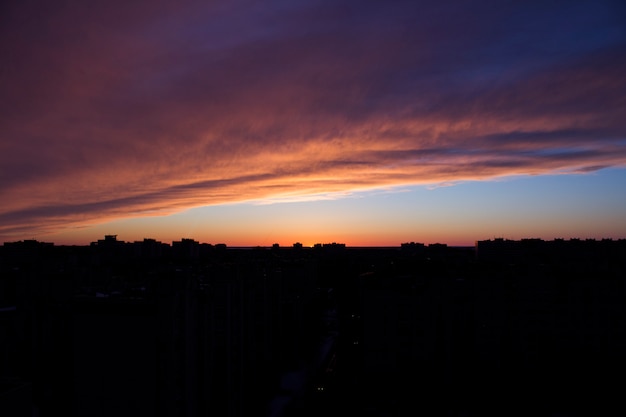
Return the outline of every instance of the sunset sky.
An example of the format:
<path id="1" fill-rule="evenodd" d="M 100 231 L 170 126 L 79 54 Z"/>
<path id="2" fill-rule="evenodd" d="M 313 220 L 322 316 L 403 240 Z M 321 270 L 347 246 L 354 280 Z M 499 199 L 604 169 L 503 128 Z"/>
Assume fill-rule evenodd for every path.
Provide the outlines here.
<path id="1" fill-rule="evenodd" d="M 87 244 L 111 233 L 126 241 L 154 238 L 168 243 L 183 237 L 231 246 L 339 242 L 352 246 L 393 246 L 409 241 L 466 245 L 489 238 L 626 238 L 626 3 L 622 1 L 378 1 L 356 0 L 209 1 L 113 0 L 68 1 L 8 0 L 0 4 L 0 242 L 34 239 L 62 244 Z"/>

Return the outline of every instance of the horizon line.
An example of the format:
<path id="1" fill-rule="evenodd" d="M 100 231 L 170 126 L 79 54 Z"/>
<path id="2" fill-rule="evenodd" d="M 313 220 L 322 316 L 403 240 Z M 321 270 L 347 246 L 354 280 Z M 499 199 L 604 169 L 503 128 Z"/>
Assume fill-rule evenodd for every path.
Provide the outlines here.
<path id="1" fill-rule="evenodd" d="M 235 245 L 231 246 L 224 242 L 211 243 L 198 241 L 193 238 L 180 237 L 180 240 L 173 240 L 169 243 L 158 240 L 154 238 L 145 237 L 141 240 L 126 241 L 122 240 L 117 240 L 117 235 L 109 234 L 105 234 L 104 239 L 100 239 L 84 244 L 58 244 L 54 242 L 45 241 L 41 241 L 34 238 L 30 239 L 24 239 L 13 241 L 4 241 L 2 246 L 9 246 L 13 244 L 38 243 L 61 247 L 91 247 L 106 242 L 122 244 L 134 244 L 143 243 L 147 241 L 165 245 L 172 246 L 176 243 L 191 242 L 195 244 L 213 246 L 224 247 L 232 249 L 252 249 L 265 248 L 270 249 L 274 248 L 289 249 L 295 248 L 310 249 L 329 247 L 338 247 L 359 249 L 362 248 L 401 248 L 405 246 L 420 246 L 427 247 L 440 245 L 452 248 L 475 248 L 479 242 L 523 242 L 530 241 L 553 242 L 617 242 L 626 241 L 626 237 L 620 238 L 613 238 L 607 237 L 599 238 L 585 238 L 575 237 L 565 238 L 555 237 L 550 240 L 536 237 L 531 237 L 516 239 L 511 239 L 504 237 L 497 237 L 486 239 L 476 239 L 472 245 L 453 245 L 443 242 L 432 242 L 428 243 L 415 241 L 410 241 L 402 242 L 396 245 L 348 245 L 344 243 L 335 241 L 329 242 L 317 242 L 313 244 L 302 244 L 299 240 L 289 245 L 282 245 L 278 243 L 274 243 L 270 245 Z"/>

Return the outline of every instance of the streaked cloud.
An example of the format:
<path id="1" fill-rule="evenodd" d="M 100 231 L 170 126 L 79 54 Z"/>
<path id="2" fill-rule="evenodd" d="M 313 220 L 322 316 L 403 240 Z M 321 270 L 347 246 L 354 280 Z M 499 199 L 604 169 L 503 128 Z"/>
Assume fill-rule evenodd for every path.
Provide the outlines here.
<path id="1" fill-rule="evenodd" d="M 466 2 L 273 1 L 269 2 L 81 2 L 30 2 L 9 2 L 1 13 L 0 46 L 3 58 L 0 75 L 0 235 L 8 236 L 123 217 L 169 213 L 191 207 L 252 200 L 270 202 L 331 198 L 355 191 L 418 184 L 438 185 L 515 175 L 584 172 L 626 165 L 626 49 L 625 7 L 619 2 Z"/>

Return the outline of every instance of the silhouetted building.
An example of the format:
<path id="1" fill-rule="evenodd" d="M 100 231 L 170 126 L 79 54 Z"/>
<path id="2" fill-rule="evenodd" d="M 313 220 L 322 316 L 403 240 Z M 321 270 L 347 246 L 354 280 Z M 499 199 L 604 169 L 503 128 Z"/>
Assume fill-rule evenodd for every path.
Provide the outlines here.
<path id="1" fill-rule="evenodd" d="M 172 242 L 172 248 L 173 256 L 178 259 L 184 259 L 188 260 L 193 259 L 198 259 L 200 252 L 200 243 L 192 239 L 183 238 L 181 241 L 176 241 Z"/>
<path id="2" fill-rule="evenodd" d="M 619 385 L 612 384 L 626 372 L 626 284 L 626 240 L 537 239 L 478 241 L 474 249 L 406 243 L 397 248 L 347 248 L 342 244 L 319 244 L 313 249 L 276 247 L 249 249 L 203 244 L 187 238 L 169 245 L 150 239 L 126 244 L 109 235 L 87 247 L 66 247 L 32 241 L 5 243 L 0 252 L 0 410 L 43 417 L 60 415 L 177 416 L 302 416 L 334 414 L 375 415 L 414 415 L 433 410 L 450 415 L 498 415 L 502 403 L 512 404 L 519 414 L 565 415 L 626 415 Z M 437 400 L 445 393 L 445 404 Z"/>

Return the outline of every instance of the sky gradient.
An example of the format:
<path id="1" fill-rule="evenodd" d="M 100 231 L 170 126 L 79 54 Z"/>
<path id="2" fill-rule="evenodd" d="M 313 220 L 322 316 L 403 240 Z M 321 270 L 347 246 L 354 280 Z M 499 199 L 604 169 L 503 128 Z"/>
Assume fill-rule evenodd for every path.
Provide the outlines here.
<path id="1" fill-rule="evenodd" d="M 626 6 L 622 1 L 450 1 L 180 1 L 94 1 L 7 1 L 0 10 L 0 242 L 34 238 L 61 244 L 86 244 L 110 233 L 129 241 L 152 237 L 166 242 L 188 236 L 204 242 L 244 246 L 339 241 L 354 246 L 398 245 L 404 241 L 438 242 L 464 246 L 480 239 L 538 237 L 625 238 L 626 232 Z"/>

